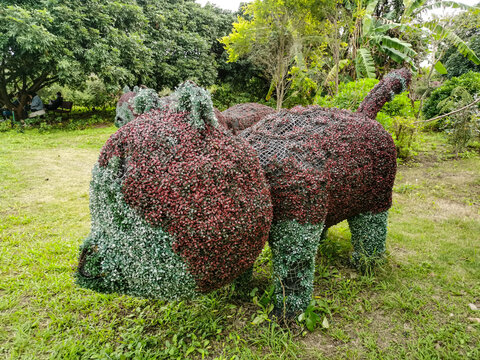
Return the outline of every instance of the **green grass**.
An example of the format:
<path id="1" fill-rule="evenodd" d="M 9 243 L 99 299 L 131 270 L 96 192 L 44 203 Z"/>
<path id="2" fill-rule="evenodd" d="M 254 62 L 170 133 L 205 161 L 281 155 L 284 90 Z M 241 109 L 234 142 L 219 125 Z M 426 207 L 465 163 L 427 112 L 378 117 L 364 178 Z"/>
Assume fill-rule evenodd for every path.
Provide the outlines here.
<path id="1" fill-rule="evenodd" d="M 329 322 L 328 329 L 319 325 L 312 333 L 296 323 L 284 328 L 268 320 L 268 297 L 260 298 L 269 283 L 271 272 L 268 248 L 257 263 L 255 284 L 260 290 L 250 296 L 238 297 L 230 286 L 191 302 L 161 302 L 114 295 L 102 295 L 75 287 L 72 275 L 76 262 L 78 246 L 89 231 L 88 186 L 92 168 L 101 147 L 116 128 L 109 127 L 73 131 L 53 130 L 41 133 L 36 130 L 0 133 L 0 358 L 13 359 L 194 359 L 198 358 L 221 359 L 480 359 L 480 324 L 475 322 L 480 313 L 469 308 L 470 303 L 480 305 L 480 159 L 475 156 L 460 160 L 443 160 L 446 156 L 434 156 L 445 143 L 436 135 L 434 141 L 426 137 L 429 156 L 420 156 L 421 161 L 400 167 L 394 192 L 394 205 L 390 213 L 388 243 L 388 261 L 372 275 L 362 276 L 348 267 L 350 247 L 348 226 L 344 222 L 333 228 L 318 254 L 315 284 L 315 311 Z"/>

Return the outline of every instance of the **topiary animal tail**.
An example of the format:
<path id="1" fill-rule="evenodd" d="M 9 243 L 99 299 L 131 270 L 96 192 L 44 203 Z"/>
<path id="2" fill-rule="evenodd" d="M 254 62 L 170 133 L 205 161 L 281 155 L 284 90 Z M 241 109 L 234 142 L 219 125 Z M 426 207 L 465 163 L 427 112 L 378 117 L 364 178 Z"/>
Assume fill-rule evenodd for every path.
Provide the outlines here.
<path id="1" fill-rule="evenodd" d="M 411 80 L 412 74 L 410 70 L 406 68 L 402 68 L 391 72 L 384 77 L 369 93 L 357 109 L 356 113 L 362 114 L 372 119 L 375 119 L 378 113 L 383 107 L 386 102 L 393 100 L 394 96 L 403 92 L 406 90 Z"/>

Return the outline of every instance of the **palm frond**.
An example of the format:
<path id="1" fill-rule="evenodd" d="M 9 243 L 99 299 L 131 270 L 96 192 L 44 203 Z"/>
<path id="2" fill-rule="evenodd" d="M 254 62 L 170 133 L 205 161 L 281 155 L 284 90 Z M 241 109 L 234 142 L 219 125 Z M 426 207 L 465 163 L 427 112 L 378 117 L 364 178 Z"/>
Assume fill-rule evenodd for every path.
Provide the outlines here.
<path id="1" fill-rule="evenodd" d="M 350 60 L 348 59 L 342 59 L 344 60 L 340 60 L 339 63 L 334 65 L 329 72 L 325 80 L 324 84 L 328 84 L 330 82 L 334 81 L 338 70 L 338 72 L 339 72 L 343 70 L 343 68 L 344 68 L 350 64 Z"/>
<path id="2" fill-rule="evenodd" d="M 399 51 L 396 49 L 385 46 L 384 46 L 380 48 L 381 51 L 388 55 L 391 59 L 400 64 L 407 63 L 409 64 L 414 71 L 417 71 L 417 69 L 412 58 Z"/>
<path id="3" fill-rule="evenodd" d="M 413 16 L 411 15 L 418 12 L 416 10 L 422 7 L 426 1 L 427 0 L 404 0 L 405 11 L 404 12 L 404 16 L 408 17 Z"/>
<path id="4" fill-rule="evenodd" d="M 442 26 L 435 21 L 424 22 L 423 26 L 439 36 L 444 39 L 452 45 L 456 47 L 459 53 L 466 57 L 477 65 L 480 65 L 480 60 L 473 50 L 459 37 L 454 32 L 447 29 Z"/>
<path id="5" fill-rule="evenodd" d="M 475 8 L 475 7 L 458 2 L 454 1 L 435 1 L 437 2 L 420 7 L 413 12 L 414 16 L 421 13 L 422 12 L 428 10 L 432 10 L 442 8 L 449 8 L 465 10 L 469 10 Z"/>
<path id="6" fill-rule="evenodd" d="M 446 75 L 448 72 L 447 70 L 441 61 L 438 61 L 435 65 L 435 69 L 438 73 L 442 75 Z"/>
<path id="7" fill-rule="evenodd" d="M 360 78 L 364 77 L 369 78 L 376 78 L 375 67 L 373 58 L 369 50 L 365 48 L 360 48 L 357 53 L 355 61 L 356 69 L 357 76 Z"/>
<path id="8" fill-rule="evenodd" d="M 417 54 L 412 48 L 410 43 L 405 42 L 397 38 L 393 38 L 389 36 L 385 35 L 381 36 L 377 36 L 372 38 L 375 42 L 379 43 L 382 48 L 384 46 L 395 49 L 403 53 L 407 56 L 412 57 L 416 56 Z"/>

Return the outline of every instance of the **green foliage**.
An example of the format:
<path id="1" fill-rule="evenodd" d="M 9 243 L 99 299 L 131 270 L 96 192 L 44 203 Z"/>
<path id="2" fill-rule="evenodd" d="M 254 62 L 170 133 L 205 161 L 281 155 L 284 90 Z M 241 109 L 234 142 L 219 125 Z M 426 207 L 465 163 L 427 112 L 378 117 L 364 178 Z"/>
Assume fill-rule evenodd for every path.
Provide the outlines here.
<path id="1" fill-rule="evenodd" d="M 394 116 L 393 118 L 389 118 L 389 122 L 386 128 L 391 134 L 394 141 L 397 153 L 397 157 L 401 159 L 406 159 L 411 157 L 417 154 L 415 150 L 417 146 L 417 140 L 419 136 L 418 131 L 418 127 L 415 123 L 415 117 L 406 116 L 408 117 L 400 116 Z"/>
<path id="2" fill-rule="evenodd" d="M 106 1 L 88 0 L 80 2 L 73 0 L 54 0 L 42 2 L 38 8 L 10 6 L 0 8 L 0 61 L 4 70 L 0 75 L 0 102 L 11 108 L 15 107 L 12 102 L 15 93 L 20 92 L 19 103 L 16 107 L 17 115 L 21 115 L 21 111 L 27 100 L 27 93 L 35 92 L 55 82 L 78 86 L 82 84 L 93 74 L 102 79 L 109 90 L 117 89 L 119 85 L 143 78 L 150 72 L 149 67 L 150 51 L 144 46 L 141 32 L 144 27 L 144 17 L 141 9 L 134 0 L 125 0 L 121 3 L 111 0 Z"/>
<path id="3" fill-rule="evenodd" d="M 375 66 L 373 58 L 369 50 L 365 48 L 360 48 L 358 52 L 355 62 L 357 75 L 360 78 L 364 77 L 372 79 L 376 78 L 375 70 Z"/>
<path id="4" fill-rule="evenodd" d="M 327 318 L 327 314 L 331 316 L 331 313 L 328 304 L 326 304 L 324 300 L 318 299 L 313 299 L 303 313 L 299 315 L 298 319 L 300 323 L 305 323 L 306 328 L 312 333 L 320 324 L 324 329 L 328 329 L 330 326 Z"/>
<path id="5" fill-rule="evenodd" d="M 190 298 L 195 295 L 196 284 L 186 265 L 179 256 L 174 253 L 172 249 L 173 238 L 166 232 L 160 228 L 153 228 L 139 215 L 127 205 L 123 197 L 121 179 L 118 173 L 122 171 L 122 164 L 120 158 L 113 158 L 105 169 L 96 165 L 92 173 L 91 192 L 92 230 L 81 247 L 82 253 L 79 268 L 76 274 L 76 281 L 80 286 L 106 293 L 115 292 L 127 293 L 135 296 L 174 299 L 178 296 L 185 298 Z"/>
<path id="6" fill-rule="evenodd" d="M 278 315 L 287 316 L 291 316 L 306 309 L 311 301 L 313 289 L 313 280 L 315 265 L 315 257 L 324 225 L 322 224 L 315 225 L 305 224 L 301 224 L 294 220 L 272 224 L 269 242 L 272 252 L 274 278 L 275 290 L 274 295 L 276 311 Z"/>
<path id="7" fill-rule="evenodd" d="M 462 75 L 471 71 L 480 72 L 480 65 L 477 65 L 463 56 L 463 55 L 457 52 L 452 52 L 451 50 L 450 54 L 445 56 L 444 60 L 445 66 L 447 70 L 447 76 L 450 78 L 454 77 L 458 77 Z M 471 49 L 476 52 L 480 54 L 480 35 L 476 35 L 470 39 L 468 44 Z"/>
<path id="8" fill-rule="evenodd" d="M 148 24 L 145 34 L 145 45 L 151 50 L 153 62 L 151 68 L 153 82 L 146 84 L 154 87 L 158 90 L 166 88 L 172 89 L 187 80 L 192 80 L 204 87 L 212 85 L 216 80 L 219 63 L 222 62 L 223 48 L 217 40 L 229 32 L 235 17 L 230 12 L 219 9 L 213 6 L 200 7 L 200 5 L 192 1 L 146 0 L 139 0 L 138 3 L 142 8 Z"/>
<path id="9" fill-rule="evenodd" d="M 446 118 L 443 122 L 443 128 L 448 135 L 449 142 L 453 147 L 454 151 L 457 155 L 465 149 L 469 142 L 480 135 L 480 119 L 478 113 L 478 108 L 472 107 L 459 113 L 454 114 Z M 465 89 L 461 85 L 452 90 L 451 95 L 437 104 L 440 111 L 448 113 L 454 111 L 456 108 L 466 106 L 474 101 L 474 97 Z"/>
<path id="10" fill-rule="evenodd" d="M 206 90 L 189 81 L 187 81 L 179 86 L 174 93 L 175 97 L 178 99 L 177 108 L 178 111 L 184 111 L 189 113 L 188 118 L 192 126 L 198 129 L 204 129 L 206 123 L 218 128 L 218 122 L 214 114 L 213 105 L 209 92 Z"/>
<path id="11" fill-rule="evenodd" d="M 326 3 L 308 0 L 296 1 L 263 0 L 254 0 L 245 7 L 243 15 L 234 23 L 232 33 L 220 39 L 228 53 L 230 63 L 246 58 L 262 69 L 270 85 L 270 89 L 267 95 L 268 100 L 274 91 L 277 103 L 277 111 L 281 108 L 288 89 L 291 77 L 295 76 L 296 72 L 290 72 L 291 67 L 306 57 L 306 48 L 311 47 L 319 42 L 317 13 L 321 13 Z"/>
<path id="12" fill-rule="evenodd" d="M 261 86 L 257 88 L 258 79 L 251 79 L 245 85 L 247 89 L 252 89 L 252 91 L 243 91 L 234 86 L 234 84 L 227 82 L 220 85 L 215 85 L 209 88 L 212 95 L 212 99 L 213 105 L 221 111 L 223 111 L 235 105 L 245 103 L 258 103 L 270 106 L 271 107 L 275 107 L 275 102 L 272 98 L 267 102 L 264 97 L 258 93 L 262 91 Z M 250 82 L 254 83 L 249 87 Z"/>
<path id="13" fill-rule="evenodd" d="M 37 2 L 23 1 L 14 3 L 21 5 L 0 8 L 0 58 L 2 65 L 7 71 L 0 82 L 0 103 L 13 108 L 14 93 L 21 92 L 19 112 L 27 102 L 27 92 L 36 92 L 53 83 L 67 84 L 72 89 L 85 89 L 84 82 L 93 74 L 104 82 L 87 84 L 87 93 L 78 94 L 75 103 L 90 107 L 98 107 L 112 100 L 110 93 L 116 93 L 122 85 L 147 84 L 161 90 L 166 87 L 173 88 L 183 81 L 191 79 L 205 86 L 214 84 L 217 74 L 217 70 L 225 52 L 217 40 L 230 30 L 233 17 L 232 13 L 210 6 L 202 7 L 192 1 L 145 0 L 99 1 L 53 0 Z"/>
<path id="14" fill-rule="evenodd" d="M 116 100 L 116 94 L 108 91 L 104 82 L 96 76 L 91 76 L 87 81 L 79 86 L 72 87 L 65 85 L 63 86 L 57 83 L 43 89 L 39 91 L 39 95 L 46 104 L 50 100 L 55 100 L 57 92 L 61 92 L 64 99 L 64 101 L 72 101 L 76 107 L 84 107 L 90 109 L 97 108 L 95 109 L 110 107 L 114 105 Z"/>
<path id="15" fill-rule="evenodd" d="M 323 97 L 319 96 L 315 99 L 315 104 L 326 107 L 335 107 L 355 111 L 367 95 L 380 80 L 374 79 L 361 79 L 353 82 L 343 83 L 339 83 L 339 90 L 336 96 L 328 96 Z"/>
<path id="16" fill-rule="evenodd" d="M 466 90 L 472 97 L 480 93 L 480 73 L 470 72 L 458 77 L 453 78 L 447 81 L 440 87 L 433 91 L 425 103 L 423 109 L 423 115 L 426 120 L 449 112 L 450 107 L 440 106 L 440 103 L 450 97 L 455 89 L 460 87 Z"/>

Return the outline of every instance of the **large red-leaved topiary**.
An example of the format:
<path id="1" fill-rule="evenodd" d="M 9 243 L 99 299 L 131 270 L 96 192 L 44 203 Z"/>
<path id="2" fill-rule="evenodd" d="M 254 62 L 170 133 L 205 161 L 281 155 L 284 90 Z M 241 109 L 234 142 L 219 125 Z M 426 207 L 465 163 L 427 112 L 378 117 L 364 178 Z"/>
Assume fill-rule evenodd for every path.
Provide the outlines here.
<path id="1" fill-rule="evenodd" d="M 272 210 L 269 189 L 255 152 L 246 142 L 231 135 L 218 126 L 208 94 L 191 83 L 186 83 L 176 92 L 177 106 L 172 103 L 167 107 L 153 110 L 124 125 L 110 138 L 102 149 L 95 174 L 112 173 L 110 184 L 94 179 L 93 198 L 106 198 L 108 203 L 93 202 L 91 206 L 93 222 L 91 235 L 83 253 L 94 259 L 100 258 L 112 268 L 124 268 L 118 272 L 125 274 L 133 266 L 129 256 L 119 254 L 126 241 L 133 247 L 131 252 L 135 254 L 135 240 L 121 238 L 116 245 L 111 240 L 118 231 L 125 231 L 132 225 L 125 225 L 120 217 L 117 224 L 105 224 L 95 219 L 111 208 L 120 208 L 133 219 L 139 217 L 137 228 L 131 236 L 149 232 L 153 229 L 162 229 L 161 239 L 172 238 L 172 244 L 152 242 L 150 246 L 160 246 L 159 257 L 168 255 L 175 267 L 171 274 L 150 274 L 162 283 L 180 268 L 167 247 L 186 264 L 186 269 L 196 284 L 195 292 L 207 292 L 218 288 L 232 281 L 251 267 L 264 246 L 268 236 L 272 215 Z M 131 278 L 122 280 L 110 290 L 139 295 L 150 294 L 148 288 L 150 280 L 141 282 L 135 278 L 150 279 L 142 270 L 142 264 L 140 270 L 133 272 Z M 89 287 L 87 276 L 81 277 L 85 273 L 105 274 L 106 279 L 100 285 L 97 278 L 91 287 L 104 292 L 109 273 L 86 263 L 84 255 L 78 276 L 82 285 Z M 166 288 L 152 295 L 161 298 L 175 298 L 178 294 Z M 119 253 L 111 250 L 99 254 L 95 252 L 107 247 L 118 249 Z M 122 194 L 114 193 L 109 196 L 116 183 Z M 102 246 L 102 241 L 111 245 Z M 114 203 L 109 205 L 110 197 Z"/>

